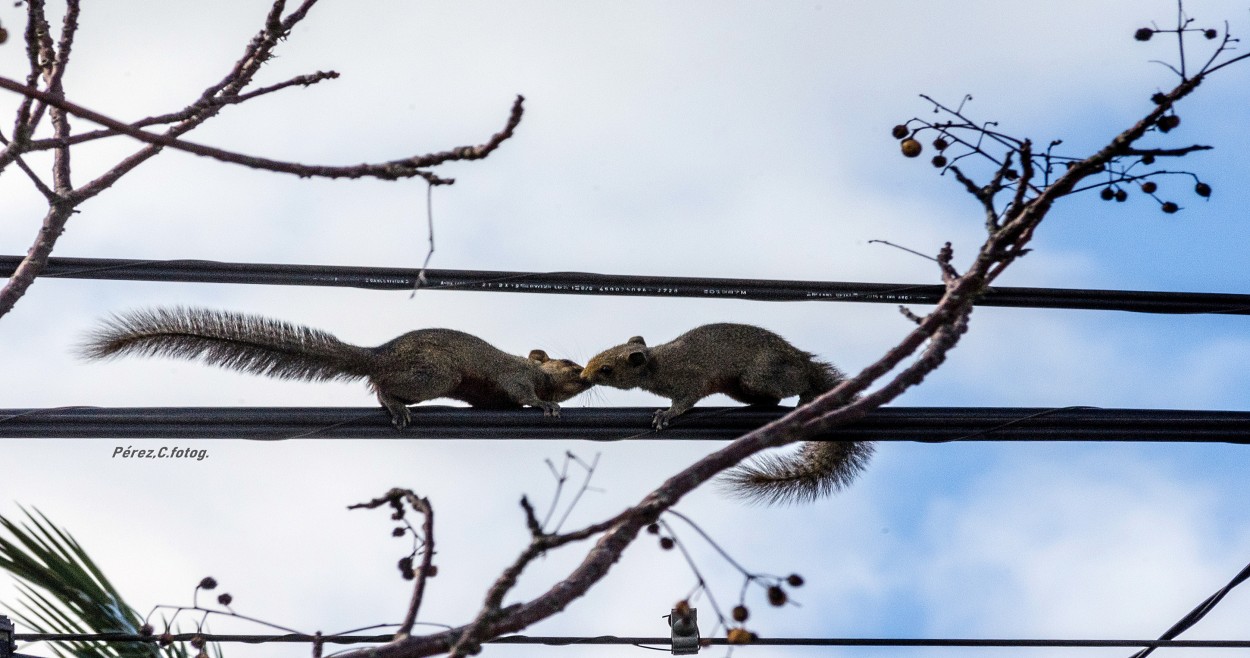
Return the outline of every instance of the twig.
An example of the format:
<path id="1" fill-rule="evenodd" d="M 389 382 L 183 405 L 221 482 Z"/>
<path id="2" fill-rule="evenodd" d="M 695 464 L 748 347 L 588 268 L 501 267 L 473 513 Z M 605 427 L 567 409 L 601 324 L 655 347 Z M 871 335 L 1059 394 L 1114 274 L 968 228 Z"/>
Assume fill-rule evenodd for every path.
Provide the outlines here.
<path id="1" fill-rule="evenodd" d="M 332 71 L 319 71 L 313 74 L 303 75 L 246 93 L 229 96 L 214 96 L 206 103 L 202 102 L 177 112 L 145 118 L 128 124 L 132 128 L 138 129 L 150 126 L 183 121 L 190 118 L 207 107 L 222 107 L 238 104 L 257 97 L 294 86 L 308 86 L 325 80 L 339 78 L 339 73 Z M 62 146 L 70 146 L 123 134 L 111 129 L 100 129 L 75 134 L 65 138 L 51 138 L 32 140 L 26 145 L 25 152 L 34 152 Z"/>
<path id="2" fill-rule="evenodd" d="M 575 461 L 585 469 L 585 476 L 581 486 L 571 500 L 560 520 L 552 531 L 554 533 L 558 533 L 583 495 L 589 489 L 589 485 L 598 463 L 601 453 L 596 453 L 592 463 L 588 465 L 583 462 L 571 453 L 567 455 Z"/>
<path id="3" fill-rule="evenodd" d="M 513 134 L 522 117 L 524 96 L 517 96 L 504 127 L 486 142 L 475 146 L 463 146 L 444 151 L 415 156 L 387 162 L 346 166 L 308 165 L 243 154 L 183 140 L 172 136 L 152 134 L 40 90 L 28 87 L 7 78 L 0 77 L 0 88 L 40 100 L 47 104 L 153 146 L 172 148 L 225 162 L 278 173 L 286 173 L 304 177 L 357 179 L 366 177 L 387 180 L 420 177 L 433 185 L 452 184 L 455 180 L 442 178 L 423 169 L 452 161 L 473 160 L 485 158 Z"/>
<path id="4" fill-rule="evenodd" d="M 432 197 L 434 184 L 430 183 L 427 187 L 426 194 L 426 204 L 428 247 L 426 256 L 414 282 L 413 292 L 410 295 L 410 299 L 414 297 L 417 291 L 423 286 L 427 284 L 425 273 L 435 251 L 435 242 Z"/>
<path id="5" fill-rule="evenodd" d="M 887 240 L 875 239 L 871 239 L 866 242 L 869 244 L 881 244 L 898 249 L 931 261 L 937 262 L 937 259 L 933 257 L 913 249 L 896 244 Z"/>
<path id="6" fill-rule="evenodd" d="M 403 640 L 411 635 L 423 598 L 427 578 L 433 574 L 432 561 L 435 552 L 434 535 L 434 513 L 428 498 L 420 497 L 410 490 L 398 488 L 393 488 L 385 495 L 365 503 L 352 505 L 347 509 L 373 509 L 385 504 L 389 504 L 396 509 L 396 515 L 402 515 L 402 507 L 405 502 L 415 511 L 423 516 L 422 531 L 422 551 L 421 564 L 415 571 L 415 584 L 408 609 L 403 621 L 395 634 L 395 640 Z"/>

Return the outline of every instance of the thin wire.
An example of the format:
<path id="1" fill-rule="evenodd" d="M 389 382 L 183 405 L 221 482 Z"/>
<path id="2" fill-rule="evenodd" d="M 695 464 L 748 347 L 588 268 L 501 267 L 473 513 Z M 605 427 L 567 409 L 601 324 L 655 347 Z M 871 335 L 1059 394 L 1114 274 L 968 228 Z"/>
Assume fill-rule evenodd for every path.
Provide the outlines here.
<path id="1" fill-rule="evenodd" d="M 907 638 L 763 637 L 753 641 L 753 645 L 772 646 L 868 646 L 891 647 L 1056 647 L 1079 648 L 1134 647 L 1161 648 L 1250 648 L 1250 640 L 1078 639 L 933 638 Z M 274 643 L 309 643 L 320 641 L 329 644 L 358 644 L 385 643 L 393 641 L 393 635 L 355 636 L 197 634 L 174 634 L 170 639 L 177 642 L 188 641 L 198 637 L 208 642 L 257 644 Z M 518 644 L 555 646 L 586 645 L 645 644 L 667 646 L 671 643 L 670 637 L 636 637 L 605 635 L 593 636 L 541 636 L 509 635 L 486 641 L 493 644 Z M 116 633 L 92 634 L 25 633 L 13 636 L 19 642 L 158 642 L 160 637 Z M 704 638 L 712 645 L 729 645 L 726 638 Z"/>
<path id="2" fill-rule="evenodd" d="M 1246 565 L 1232 580 L 1201 603 L 1184 617 L 1161 635 L 1160 640 L 1171 640 L 1193 626 L 1215 607 L 1233 588 L 1250 578 L 1250 564 Z M 1152 645 L 1133 655 L 1132 658 L 1145 658 L 1157 647 Z"/>
<path id="3" fill-rule="evenodd" d="M 427 182 L 426 199 L 426 212 L 428 239 L 428 250 L 422 265 L 415 278 L 412 291 L 409 298 L 415 297 L 416 292 L 426 284 L 426 272 L 435 250 L 434 226 L 432 196 L 434 185 Z"/>

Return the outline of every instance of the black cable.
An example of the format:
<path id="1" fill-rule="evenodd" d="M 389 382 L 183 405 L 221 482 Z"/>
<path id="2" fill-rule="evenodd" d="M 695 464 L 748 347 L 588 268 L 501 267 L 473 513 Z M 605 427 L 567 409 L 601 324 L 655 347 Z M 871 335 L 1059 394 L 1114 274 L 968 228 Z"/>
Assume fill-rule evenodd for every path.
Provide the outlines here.
<path id="1" fill-rule="evenodd" d="M 914 638 L 757 638 L 752 644 L 766 646 L 871 646 L 894 647 L 1103 647 L 1143 647 L 1131 658 L 1145 658 L 1156 648 L 1250 648 L 1250 640 L 1174 640 L 1176 636 L 1193 626 L 1217 605 L 1229 591 L 1250 578 L 1250 565 L 1246 565 L 1231 581 L 1205 600 L 1156 640 L 1070 639 Z M 318 642 L 330 644 L 386 643 L 393 639 L 393 635 L 251 635 L 184 633 L 166 637 L 117 633 L 90 634 L 40 633 L 12 634 L 13 639 L 24 642 L 130 642 L 185 641 L 200 638 L 208 642 L 271 643 L 305 643 Z M 671 639 L 663 637 L 573 636 L 569 637 L 510 635 L 486 641 L 495 644 L 534 644 L 552 646 L 632 644 L 669 646 Z M 705 638 L 712 645 L 729 645 L 726 638 Z"/>
<path id="2" fill-rule="evenodd" d="M 851 301 L 902 304 L 935 304 L 944 292 L 943 285 L 917 284 L 833 282 L 615 275 L 574 272 L 543 273 L 432 269 L 424 271 L 428 289 L 441 290 L 544 293 L 555 294 L 740 299 L 763 301 Z M 420 269 L 390 268 L 238 263 L 192 260 L 143 260 L 52 257 L 40 277 L 171 282 L 187 282 L 350 287 L 383 290 L 412 290 Z M 1250 314 L 1250 294 L 1196 293 L 1008 287 L 990 287 L 977 303 L 984 306 L 1110 310 L 1171 314 Z M 22 259 L 17 256 L 0 256 L 0 276 L 11 276 Z"/>
<path id="3" fill-rule="evenodd" d="M 0 410 L 0 438 L 167 439 L 253 439 L 260 440 L 370 438 L 374 439 L 645 440 L 731 440 L 782 416 L 790 408 L 699 407 L 676 419 L 670 427 L 660 432 L 649 429 L 654 408 L 563 408 L 561 418 L 547 418 L 534 409 L 499 410 L 421 405 L 413 408 L 413 422 L 402 432 L 391 427 L 388 415 L 379 407 L 316 408 L 312 407 L 253 408 L 243 407 L 149 408 L 111 408 L 77 407 Z M 976 441 L 1121 441 L 1129 442 L 1250 443 L 1250 412 L 1128 409 L 1080 407 L 1052 408 L 885 407 L 870 413 L 865 419 L 815 439 L 830 440 L 916 441 L 921 442 Z"/>
<path id="4" fill-rule="evenodd" d="M 1224 586 L 1201 603 L 1180 620 L 1161 635 L 1160 640 L 1171 640 L 1193 626 L 1215 607 L 1224 597 L 1227 593 L 1240 584 L 1250 578 L 1250 564 L 1248 564 Z M 1157 647 L 1149 646 L 1135 654 L 1130 658 L 1145 658 Z"/>
<path id="5" fill-rule="evenodd" d="M 1050 647 L 1093 648 L 1098 647 L 1197 648 L 1250 648 L 1250 640 L 1138 640 L 1116 639 L 1003 639 L 981 638 L 774 638 L 760 637 L 751 644 L 765 646 L 869 646 L 892 647 Z M 328 644 L 386 643 L 393 639 L 393 635 L 353 636 L 187 634 L 172 635 L 172 641 L 189 641 L 198 636 L 209 642 L 259 644 L 268 643 L 310 643 L 318 641 Z M 669 637 L 623 637 L 610 635 L 592 636 L 541 636 L 509 635 L 485 641 L 491 644 L 516 644 L 553 646 L 590 645 L 645 644 L 668 646 L 671 641 Z M 22 642 L 157 642 L 159 637 L 115 633 L 85 634 L 27 633 L 15 635 L 15 639 Z M 711 645 L 729 645 L 726 638 L 705 638 Z"/>

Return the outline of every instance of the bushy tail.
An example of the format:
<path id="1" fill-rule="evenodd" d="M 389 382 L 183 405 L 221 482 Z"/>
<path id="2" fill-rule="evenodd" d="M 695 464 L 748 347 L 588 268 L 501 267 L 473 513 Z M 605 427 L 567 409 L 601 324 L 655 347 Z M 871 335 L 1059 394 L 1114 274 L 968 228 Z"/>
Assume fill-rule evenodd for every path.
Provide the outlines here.
<path id="1" fill-rule="evenodd" d="M 847 486 L 867 465 L 874 451 L 872 442 L 812 442 L 804 442 L 798 450 L 789 454 L 759 456 L 728 471 L 720 479 L 721 486 L 731 495 L 752 503 L 773 504 L 786 504 L 810 502 L 832 494 Z"/>
<path id="2" fill-rule="evenodd" d="M 758 456 L 726 472 L 718 481 L 728 494 L 751 503 L 774 504 L 787 504 L 809 502 L 828 496 L 849 485 L 867 465 L 874 450 L 872 442 L 804 442 L 797 450 L 787 454 Z M 845 380 L 845 375 L 833 365 L 808 355 L 811 362 L 807 372 L 808 388 L 799 396 L 799 406 L 805 405 Z"/>
<path id="3" fill-rule="evenodd" d="M 89 359 L 104 359 L 127 355 L 198 359 L 207 364 L 275 378 L 317 381 L 366 377 L 371 353 L 368 349 L 344 343 L 326 332 L 263 317 L 222 311 L 176 307 L 137 311 L 110 317 L 91 333 L 80 346 L 79 355 Z"/>

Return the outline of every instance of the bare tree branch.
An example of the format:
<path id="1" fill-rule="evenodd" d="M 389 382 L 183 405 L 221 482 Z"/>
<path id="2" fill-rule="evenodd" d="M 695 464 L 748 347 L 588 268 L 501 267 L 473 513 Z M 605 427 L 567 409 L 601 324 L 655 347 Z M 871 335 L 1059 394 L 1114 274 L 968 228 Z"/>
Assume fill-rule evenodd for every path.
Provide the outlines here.
<path id="1" fill-rule="evenodd" d="M 308 86 L 325 80 L 339 78 L 339 73 L 332 71 L 319 71 L 313 74 L 301 75 L 282 82 L 231 97 L 213 97 L 212 104 L 220 106 L 238 104 L 257 97 L 294 86 Z M 101 129 L 76 134 L 66 138 L 52 138 L 31 140 L 25 150 L 31 152 L 64 146 L 69 146 L 124 134 L 110 129 Z M 186 120 L 195 114 L 198 108 L 193 107 L 177 112 L 138 120 L 127 125 L 134 129 Z"/>
<path id="2" fill-rule="evenodd" d="M 79 0 L 68 0 L 59 40 L 53 43 L 43 0 L 30 0 L 27 4 L 26 46 L 30 69 L 25 83 L 0 77 L 0 88 L 24 95 L 15 122 L 13 138 L 0 149 L 0 172 L 15 161 L 50 204 L 39 234 L 21 265 L 0 291 L 0 317 L 11 310 L 40 273 L 75 207 L 112 186 L 117 180 L 167 147 L 255 168 L 307 177 L 346 178 L 370 177 L 391 180 L 419 177 L 433 185 L 453 183 L 426 170 L 450 161 L 483 159 L 513 135 L 523 113 L 523 97 L 517 96 L 504 128 L 483 143 L 381 163 L 341 167 L 306 165 L 245 155 L 180 140 L 181 136 L 216 115 L 223 108 L 296 85 L 309 85 L 338 76 L 335 72 L 317 72 L 244 93 L 262 66 L 273 57 L 273 50 L 308 13 L 318 0 L 305 0 L 285 17 L 286 0 L 273 0 L 262 27 L 245 48 L 242 56 L 223 79 L 205 89 L 197 100 L 180 111 L 127 124 L 67 100 L 61 85 L 78 28 Z M 76 188 L 73 184 L 70 153 L 73 145 L 116 135 L 125 135 L 143 142 L 144 146 L 93 180 Z M 54 150 L 51 185 L 40 179 L 21 157 L 24 153 L 48 149 Z M 73 136 L 68 115 L 75 115 L 105 128 Z M 46 109 L 53 125 L 52 137 L 36 141 L 32 139 Z M 141 128 L 154 125 L 168 126 L 159 134 L 146 132 Z"/>
<path id="3" fill-rule="evenodd" d="M 413 571 L 414 587 L 409 607 L 404 619 L 395 635 L 396 639 L 402 639 L 410 636 L 422 603 L 427 579 L 434 574 L 432 559 L 435 553 L 434 536 L 434 516 L 432 506 L 427 498 L 420 497 L 410 490 L 397 488 L 393 488 L 384 496 L 365 503 L 352 505 L 347 509 L 372 509 L 389 503 L 396 511 L 393 517 L 397 520 L 403 517 L 403 506 L 405 502 L 423 517 L 421 541 L 422 560 L 420 565 Z"/>
<path id="4" fill-rule="evenodd" d="M 12 159 L 31 181 L 33 186 L 43 195 L 48 202 L 56 201 L 56 195 L 29 165 L 25 161 L 20 154 L 13 152 Z M 9 146 L 11 142 L 0 134 L 0 143 Z"/>
<path id="5" fill-rule="evenodd" d="M 420 177 L 435 185 L 454 183 L 454 179 L 442 178 L 423 169 L 452 161 L 483 159 L 514 134 L 523 114 L 523 95 L 516 98 L 504 128 L 481 145 L 456 147 L 449 150 L 380 163 L 342 166 L 308 165 L 240 154 L 163 135 L 148 133 L 124 123 L 39 90 L 25 87 L 14 81 L 0 76 L 0 88 L 33 97 L 55 107 L 156 147 L 168 147 L 226 162 L 274 172 L 294 174 L 301 177 L 342 178 L 353 179 L 367 177 L 387 180 Z M 75 192 L 76 197 L 90 197 L 110 185 L 117 176 L 113 176 L 100 183 L 93 183 Z"/>

